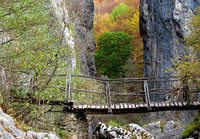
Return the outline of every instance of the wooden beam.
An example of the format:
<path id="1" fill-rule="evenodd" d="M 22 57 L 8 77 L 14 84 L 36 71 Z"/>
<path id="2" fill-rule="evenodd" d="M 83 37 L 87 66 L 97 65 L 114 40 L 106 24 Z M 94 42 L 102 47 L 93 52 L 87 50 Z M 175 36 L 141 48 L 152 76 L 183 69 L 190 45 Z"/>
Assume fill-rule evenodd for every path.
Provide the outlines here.
<path id="1" fill-rule="evenodd" d="M 112 111 L 111 104 L 112 106 L 111 97 L 110 90 L 110 86 L 108 82 L 105 82 L 106 87 L 105 91 L 106 89 L 106 95 L 108 106 L 108 113 L 112 113 Z"/>

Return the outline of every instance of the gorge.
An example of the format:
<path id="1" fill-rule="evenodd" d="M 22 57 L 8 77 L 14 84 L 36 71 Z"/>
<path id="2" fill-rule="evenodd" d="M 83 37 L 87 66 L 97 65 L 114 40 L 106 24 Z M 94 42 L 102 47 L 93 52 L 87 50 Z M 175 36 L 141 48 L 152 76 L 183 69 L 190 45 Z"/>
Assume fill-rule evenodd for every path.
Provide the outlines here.
<path id="1" fill-rule="evenodd" d="M 53 21 L 52 24 L 57 22 L 58 29 L 42 34 L 41 30 L 47 26 L 46 20 L 37 20 L 43 23 L 38 30 L 31 30 L 38 25 L 35 16 L 37 17 L 38 13 L 34 11 L 33 22 L 27 22 L 29 19 L 26 13 L 23 16 L 23 9 L 19 16 L 19 22 L 17 18 L 9 21 L 9 25 L 16 24 L 23 23 L 16 32 L 7 32 L 0 28 L 0 39 L 0 44 L 9 43 L 3 47 L 2 55 L 8 50 L 9 56 L 2 60 L 7 61 L 0 64 L 0 87 L 1 95 L 0 100 L 5 99 L 5 102 L 10 102 L 6 98 L 11 98 L 14 100 L 16 94 L 20 97 L 24 97 L 27 101 L 24 105 L 21 100 L 19 103 L 11 102 L 12 106 L 16 108 L 7 110 L 14 113 L 21 120 L 26 122 L 34 127 L 52 131 L 49 133 L 36 133 L 28 129 L 27 132 L 16 129 L 16 124 L 0 109 L 1 119 L 0 130 L 4 131 L 12 129 L 12 134 L 6 133 L 0 134 L 0 139 L 2 136 L 16 136 L 14 132 L 16 131 L 25 138 L 28 135 L 37 138 L 46 136 L 50 138 L 58 138 L 55 134 L 72 139 L 93 138 L 93 136 L 114 139 L 122 138 L 129 139 L 132 132 L 139 133 L 135 138 L 139 139 L 140 134 L 147 135 L 149 139 L 163 139 L 168 138 L 177 139 L 181 138 L 185 127 L 190 123 L 199 112 L 192 109 L 185 111 L 181 111 L 151 112 L 142 114 L 138 114 L 131 112 L 133 114 L 111 114 L 113 109 L 109 106 L 109 102 L 115 103 L 119 103 L 118 107 L 125 106 L 130 107 L 128 102 L 144 106 L 151 110 L 150 102 L 155 106 L 158 101 L 165 103 L 170 101 L 179 102 L 169 98 L 167 93 L 155 95 L 150 95 L 150 100 L 146 105 L 144 97 L 148 91 L 159 88 L 169 89 L 173 87 L 178 90 L 170 94 L 175 95 L 185 89 L 178 88 L 181 83 L 173 84 L 163 81 L 156 81 L 146 80 L 150 77 L 165 77 L 177 75 L 175 70 L 169 71 L 174 68 L 174 64 L 180 61 L 188 54 L 192 54 L 192 48 L 185 48 L 185 42 L 184 38 L 191 33 L 190 27 L 190 23 L 195 13 L 195 9 L 200 6 L 200 0 L 140 0 L 140 8 L 137 0 L 132 6 L 133 0 L 98 0 L 100 3 L 104 1 L 109 3 L 106 8 L 101 11 L 102 7 L 98 9 L 100 14 L 103 10 L 103 16 L 95 16 L 95 0 L 50 0 L 43 10 L 35 9 L 43 15 L 49 14 Z M 101 30 L 111 32 L 125 30 L 138 42 L 131 45 L 134 49 L 133 54 L 144 53 L 144 72 L 141 69 L 143 62 L 140 68 L 140 76 L 144 73 L 144 77 L 131 82 L 127 77 L 134 75 L 131 73 L 120 75 L 120 80 L 110 79 L 114 82 L 111 86 L 107 75 L 100 75 L 96 69 L 94 56 L 95 52 L 99 48 L 96 35 L 99 30 L 95 25 L 98 18 L 102 18 L 105 23 L 101 24 L 104 28 Z M 89 106 L 86 111 L 90 109 L 93 104 L 100 108 L 101 106 L 109 112 L 106 115 L 100 114 L 93 115 L 86 112 L 71 112 L 71 103 L 81 108 Z M 135 10 L 118 17 L 120 19 L 113 18 L 111 7 L 116 7 L 124 2 L 131 8 L 136 8 Z M 140 20 L 140 31 L 144 44 L 144 51 L 140 48 L 141 51 L 135 51 L 136 46 L 141 38 L 139 34 L 139 18 Z M 19 39 L 15 36 L 17 41 L 11 43 L 7 42 L 19 31 L 23 36 Z M 199 89 L 199 79 L 190 79 L 196 83 L 191 87 Z M 125 68 L 133 68 L 133 57 L 130 57 L 131 65 L 124 65 Z M 93 76 L 86 79 L 81 76 L 71 75 L 72 74 L 77 74 Z M 136 27 L 136 29 L 132 31 L 128 25 L 124 21 Z M 199 101 L 199 92 L 193 99 Z M 4 124 L 8 121 L 12 123 L 12 127 Z M 125 78 L 127 78 L 125 86 L 121 85 Z M 60 41 L 51 41 L 58 36 Z M 67 98 L 76 98 L 69 103 Z M 29 30 L 33 35 L 25 35 Z M 68 51 L 63 50 L 59 48 L 68 48 Z M 46 43 L 37 43 L 39 40 Z M 130 15 L 131 19 L 125 19 Z M 9 19 L 5 18 L 5 24 Z M 200 134 L 197 130 L 197 136 L 200 136 Z M 15 68 L 20 71 L 14 72 Z M 35 99 L 36 105 L 32 104 Z M 51 100 L 56 103 L 50 104 Z M 105 27 L 113 28 L 109 30 Z M 27 50 L 27 45 L 31 48 Z M 25 73 L 21 70 L 25 68 Z M 48 12 L 43 14 L 44 10 Z M 62 63 L 66 62 L 67 66 Z M 12 18 L 16 16 L 8 16 Z M 43 106 L 40 102 L 44 102 Z M 121 60 L 119 55 L 118 60 Z M 40 37 L 37 38 L 38 33 Z M 29 62 L 29 55 L 31 59 Z M 80 88 L 84 89 L 82 92 Z"/>

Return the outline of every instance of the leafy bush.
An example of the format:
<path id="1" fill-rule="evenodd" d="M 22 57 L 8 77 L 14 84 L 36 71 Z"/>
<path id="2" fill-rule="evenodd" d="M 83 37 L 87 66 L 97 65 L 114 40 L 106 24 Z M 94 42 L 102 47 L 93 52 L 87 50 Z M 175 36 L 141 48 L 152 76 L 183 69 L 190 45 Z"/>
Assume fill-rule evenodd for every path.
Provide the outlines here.
<path id="1" fill-rule="evenodd" d="M 122 32 L 107 32 L 109 33 L 105 33 L 100 36 L 98 43 L 99 48 L 96 52 L 95 56 L 95 60 L 98 72 L 103 75 L 106 75 L 112 78 L 114 78 L 118 76 L 125 71 L 124 67 L 126 62 L 128 59 L 131 53 L 131 42 L 132 38 L 127 34 Z"/>
<path id="2" fill-rule="evenodd" d="M 112 14 L 113 19 L 116 19 L 122 15 L 128 12 L 129 12 L 129 8 L 126 4 L 122 2 L 122 3 L 117 6 L 113 9 Z"/>

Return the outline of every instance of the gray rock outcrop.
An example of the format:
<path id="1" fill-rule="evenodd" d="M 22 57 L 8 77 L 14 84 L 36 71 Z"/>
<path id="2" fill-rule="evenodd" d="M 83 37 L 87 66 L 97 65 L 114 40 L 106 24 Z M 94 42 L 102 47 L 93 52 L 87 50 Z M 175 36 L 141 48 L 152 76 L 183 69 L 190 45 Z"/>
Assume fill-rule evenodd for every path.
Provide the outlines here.
<path id="1" fill-rule="evenodd" d="M 144 129 L 152 134 L 155 138 L 156 139 L 180 139 L 182 138 L 182 134 L 184 130 L 184 126 L 180 123 L 172 121 L 169 121 L 165 123 L 161 123 L 159 120 L 158 122 L 154 122 L 149 124 L 145 126 L 144 125 Z"/>
<path id="2" fill-rule="evenodd" d="M 127 130 L 125 128 L 117 127 L 119 126 L 113 127 L 109 125 L 106 125 L 102 123 L 98 123 L 94 132 L 94 138 L 99 139 L 105 138 L 106 139 L 154 139 L 153 135 L 138 125 L 136 124 L 129 124 Z"/>
<path id="3" fill-rule="evenodd" d="M 165 71 L 173 67 L 172 61 L 177 62 L 185 55 L 190 52 L 189 50 L 185 50 L 184 45 L 184 39 L 183 41 L 184 36 L 190 33 L 189 26 L 188 24 L 191 20 L 194 14 L 195 8 L 200 5 L 200 0 L 141 0 L 140 9 L 140 24 L 141 34 L 143 38 L 144 44 L 144 53 L 145 76 L 150 77 L 160 77 L 169 76 L 175 73 L 169 72 Z M 158 83 L 156 84 L 151 84 L 150 88 L 151 87 L 165 88 L 170 86 L 170 84 L 164 83 Z M 150 96 L 153 101 L 165 100 L 165 95 L 161 95 L 156 98 L 154 96 Z"/>
<path id="4" fill-rule="evenodd" d="M 45 133 L 39 132 L 37 133 L 32 131 L 24 132 L 17 128 L 15 123 L 11 117 L 3 112 L 1 108 L 0 109 L 0 138 L 3 139 L 60 139 L 57 136 L 51 133 Z"/>

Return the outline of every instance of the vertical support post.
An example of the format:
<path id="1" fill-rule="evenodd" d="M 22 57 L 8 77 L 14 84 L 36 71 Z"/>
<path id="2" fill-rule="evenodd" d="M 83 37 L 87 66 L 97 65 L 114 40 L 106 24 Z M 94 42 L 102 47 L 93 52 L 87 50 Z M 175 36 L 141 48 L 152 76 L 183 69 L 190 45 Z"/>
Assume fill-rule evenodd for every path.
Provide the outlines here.
<path id="1" fill-rule="evenodd" d="M 146 106 L 150 106 L 150 102 L 149 89 L 148 84 L 146 79 L 144 82 L 144 86 L 145 98 L 145 103 L 148 105 Z"/>
<path id="2" fill-rule="evenodd" d="M 185 76 L 183 80 L 184 90 L 184 95 L 183 96 L 186 102 L 189 104 L 190 100 L 189 91 L 188 80 L 186 76 Z"/>
<path id="3" fill-rule="evenodd" d="M 68 103 L 72 102 L 71 91 L 70 92 L 71 78 L 71 74 L 67 74 L 66 79 L 66 85 L 65 92 L 65 96 L 67 103 Z"/>
<path id="4" fill-rule="evenodd" d="M 111 104 L 112 106 L 111 97 L 110 90 L 110 86 L 108 82 L 105 82 L 106 88 L 105 87 L 106 92 L 106 96 L 108 107 L 108 113 L 112 113 L 112 111 Z"/>

